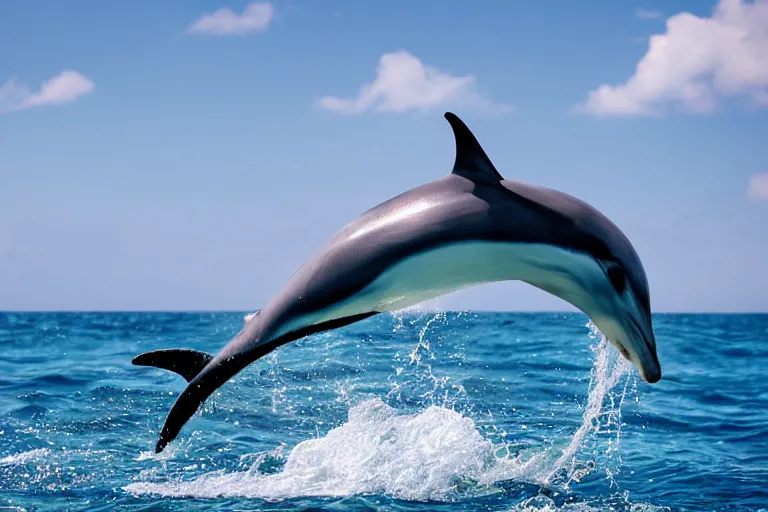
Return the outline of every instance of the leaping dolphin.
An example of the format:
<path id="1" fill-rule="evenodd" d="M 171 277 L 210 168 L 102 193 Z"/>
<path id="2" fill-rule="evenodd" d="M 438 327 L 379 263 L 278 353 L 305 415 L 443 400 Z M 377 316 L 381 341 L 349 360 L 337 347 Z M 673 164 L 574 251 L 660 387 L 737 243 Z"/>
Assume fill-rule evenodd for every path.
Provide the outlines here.
<path id="1" fill-rule="evenodd" d="M 135 356 L 132 364 L 164 368 L 180 374 L 189 382 L 170 410 L 155 448 L 158 453 L 173 439 L 208 396 L 245 367 L 280 346 L 312 334 L 345 326 L 377 314 L 397 310 L 464 288 L 495 281 L 521 280 L 563 299 L 585 313 L 616 348 L 637 367 L 643 380 L 655 384 L 661 376 L 651 318 L 648 282 L 642 264 L 630 241 L 609 219 L 588 204 L 561 192 L 503 178 L 466 125 L 452 112 L 445 115 L 455 135 L 456 157 L 451 174 L 408 191 L 367 211 L 336 234 L 290 278 L 281 290 L 259 311 L 247 319 L 241 331 L 215 356 L 187 349 L 158 350 Z"/>

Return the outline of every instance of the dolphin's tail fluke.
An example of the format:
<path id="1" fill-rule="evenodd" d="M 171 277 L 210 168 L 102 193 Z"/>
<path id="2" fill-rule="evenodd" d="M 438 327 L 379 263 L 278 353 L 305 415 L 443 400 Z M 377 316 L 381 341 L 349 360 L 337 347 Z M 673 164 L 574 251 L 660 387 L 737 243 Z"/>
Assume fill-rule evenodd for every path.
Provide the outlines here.
<path id="1" fill-rule="evenodd" d="M 172 371 L 182 376 L 188 382 L 198 375 L 207 364 L 213 359 L 212 355 L 207 353 L 190 349 L 163 349 L 144 353 L 137 356 L 132 360 L 132 364 L 136 365 L 156 367 Z"/>
<path id="2" fill-rule="evenodd" d="M 144 364 L 168 369 L 176 372 L 187 378 L 188 384 L 178 397 L 167 416 L 155 448 L 156 453 L 161 452 L 167 444 L 174 440 L 184 425 L 195 413 L 207 398 L 223 384 L 252 362 L 275 348 L 274 344 L 260 342 L 262 331 L 260 323 L 255 318 L 246 322 L 245 327 L 215 356 L 191 350 L 161 350 L 140 355 L 134 359 L 134 364 Z M 177 361 L 185 359 L 185 366 L 179 365 Z"/>
<path id="3" fill-rule="evenodd" d="M 280 346 L 312 334 L 345 326 L 378 313 L 373 311 L 336 319 L 294 330 L 271 339 L 259 317 L 248 320 L 243 330 L 214 357 L 200 352 L 176 350 L 158 351 L 143 354 L 134 359 L 134 364 L 142 364 L 169 369 L 185 376 L 190 375 L 199 365 L 203 365 L 191 378 L 186 387 L 178 397 L 167 416 L 155 448 L 156 453 L 161 452 L 167 444 L 175 439 L 184 425 L 213 392 L 247 366 Z M 188 362 L 186 375 L 182 371 L 182 367 L 174 360 L 182 355 Z"/>
<path id="4" fill-rule="evenodd" d="M 190 381 L 185 389 L 178 397 L 167 416 L 155 448 L 156 453 L 161 452 L 167 444 L 174 440 L 184 425 L 212 393 L 251 362 L 250 358 L 246 359 L 242 357 L 226 357 L 217 356 Z"/>

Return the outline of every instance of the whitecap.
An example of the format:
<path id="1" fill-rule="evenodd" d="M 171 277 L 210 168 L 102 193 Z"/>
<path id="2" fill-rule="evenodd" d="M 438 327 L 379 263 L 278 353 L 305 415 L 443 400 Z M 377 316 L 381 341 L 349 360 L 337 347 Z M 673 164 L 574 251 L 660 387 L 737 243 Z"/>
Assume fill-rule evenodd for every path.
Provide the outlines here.
<path id="1" fill-rule="evenodd" d="M 0 458 L 0 465 L 13 465 L 20 464 L 46 457 L 50 454 L 50 450 L 44 448 L 42 449 L 35 449 Z"/>

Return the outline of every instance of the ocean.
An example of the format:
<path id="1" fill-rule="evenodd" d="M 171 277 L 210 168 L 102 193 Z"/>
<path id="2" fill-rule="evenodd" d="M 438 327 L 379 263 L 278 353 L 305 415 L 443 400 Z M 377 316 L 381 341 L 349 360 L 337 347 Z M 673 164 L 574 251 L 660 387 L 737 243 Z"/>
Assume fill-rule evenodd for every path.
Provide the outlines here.
<path id="1" fill-rule="evenodd" d="M 169 409 L 186 383 L 177 374 L 130 364 L 133 356 L 159 348 L 188 347 L 215 353 L 243 326 L 243 313 L 0 313 L 0 511 L 96 510 L 519 511 L 673 511 L 768 511 L 768 315 L 658 314 L 653 316 L 663 380 L 649 386 L 584 317 L 576 313 L 509 313 L 413 311 L 382 315 L 286 345 L 248 367 L 213 395 L 162 454 L 152 449 Z"/>

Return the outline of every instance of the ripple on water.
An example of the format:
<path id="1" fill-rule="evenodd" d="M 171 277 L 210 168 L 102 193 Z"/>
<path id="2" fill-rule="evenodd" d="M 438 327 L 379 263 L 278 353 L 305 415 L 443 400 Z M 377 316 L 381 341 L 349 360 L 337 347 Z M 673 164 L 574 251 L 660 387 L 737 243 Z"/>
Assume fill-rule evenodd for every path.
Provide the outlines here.
<path id="1" fill-rule="evenodd" d="M 19 507 L 25 510 L 234 510 L 238 509 L 440 511 L 479 510 L 767 510 L 768 398 L 766 383 L 768 315 L 656 315 L 654 321 L 665 378 L 651 387 L 617 365 L 614 351 L 584 327 L 585 317 L 579 314 L 434 313 L 415 311 L 381 316 L 284 347 L 248 368 L 211 397 L 163 454 L 153 454 L 153 447 L 167 413 L 186 382 L 174 373 L 130 365 L 133 355 L 152 349 L 184 346 L 214 353 L 242 327 L 243 313 L 0 314 L 0 507 Z"/>

